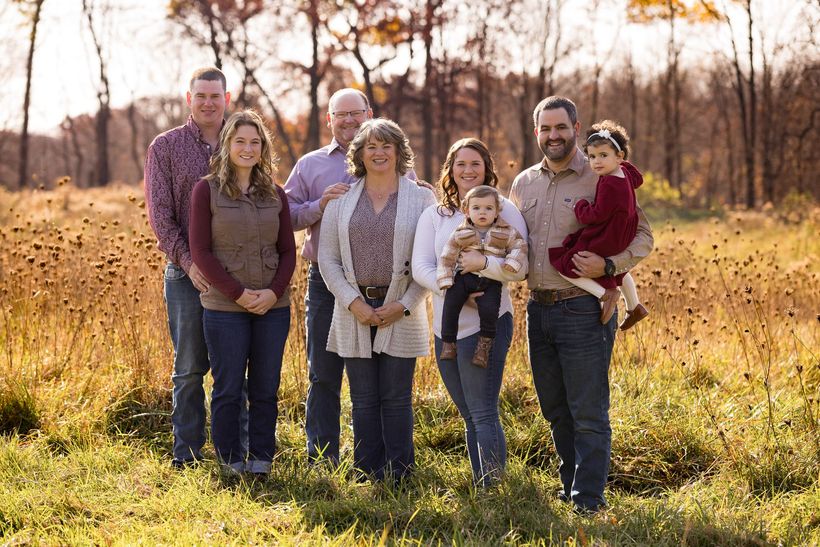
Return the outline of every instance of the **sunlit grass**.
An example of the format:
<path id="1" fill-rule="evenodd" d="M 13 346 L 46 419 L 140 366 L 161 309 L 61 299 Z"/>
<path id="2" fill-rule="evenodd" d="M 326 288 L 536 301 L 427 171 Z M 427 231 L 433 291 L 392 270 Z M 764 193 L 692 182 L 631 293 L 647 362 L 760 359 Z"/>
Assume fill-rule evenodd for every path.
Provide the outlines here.
<path id="1" fill-rule="evenodd" d="M 618 335 L 611 369 L 613 454 L 608 496 L 612 509 L 593 520 L 576 517 L 554 495 L 559 486 L 548 426 L 540 415 L 527 363 L 523 284 L 512 288 L 516 301 L 516 331 L 506 370 L 501 405 L 510 453 L 508 477 L 487 493 L 471 487 L 460 421 L 429 358 L 420 360 L 414 387 L 418 473 L 408 489 L 397 492 L 354 480 L 345 467 L 334 473 L 305 466 L 303 424 L 306 381 L 304 350 L 304 265 L 295 273 L 292 329 L 283 366 L 277 456 L 271 478 L 257 483 L 222 478 L 212 463 L 179 474 L 169 468 L 171 350 L 162 295 L 163 256 L 156 249 L 139 188 L 123 187 L 79 191 L 66 184 L 52 192 L 0 193 L 0 531 L 3 540 L 15 543 L 231 543 L 378 543 L 382 541 L 445 542 L 703 544 L 820 543 L 820 267 L 820 211 L 810 208 L 800 217 L 781 218 L 777 213 L 730 212 L 695 222 L 655 220 L 656 252 L 635 271 L 640 293 L 652 315 L 632 330 Z M 343 429 L 344 463 L 349 466 L 350 429 Z M 343 418 L 349 424 L 349 404 L 345 400 Z"/>

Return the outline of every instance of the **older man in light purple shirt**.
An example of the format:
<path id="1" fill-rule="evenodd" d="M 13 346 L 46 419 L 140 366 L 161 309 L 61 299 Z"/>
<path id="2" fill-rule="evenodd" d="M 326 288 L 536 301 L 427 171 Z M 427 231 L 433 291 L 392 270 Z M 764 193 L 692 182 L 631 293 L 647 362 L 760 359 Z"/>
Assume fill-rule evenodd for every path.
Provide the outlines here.
<path id="1" fill-rule="evenodd" d="M 355 178 L 347 173 L 346 158 L 347 148 L 363 121 L 371 118 L 372 114 L 367 97 L 360 91 L 346 87 L 334 93 L 330 98 L 326 121 L 333 135 L 331 143 L 300 158 L 294 167 L 284 187 L 289 201 L 292 222 L 295 230 L 307 230 L 302 256 L 311 262 L 308 275 L 308 287 L 305 301 L 306 315 L 306 343 L 310 383 L 307 397 L 305 426 L 308 456 L 313 461 L 325 458 L 336 465 L 339 459 L 340 411 L 340 395 L 344 366 L 342 358 L 326 349 L 328 335 L 335 299 L 327 288 L 319 270 L 317 261 L 321 219 L 328 202 L 344 194 Z"/>

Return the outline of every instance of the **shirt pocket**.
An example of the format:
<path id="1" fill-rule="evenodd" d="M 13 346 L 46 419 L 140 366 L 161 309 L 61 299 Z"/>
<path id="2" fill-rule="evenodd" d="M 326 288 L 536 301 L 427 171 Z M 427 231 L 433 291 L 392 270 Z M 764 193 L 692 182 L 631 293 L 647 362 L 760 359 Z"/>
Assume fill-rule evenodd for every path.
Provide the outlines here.
<path id="1" fill-rule="evenodd" d="M 586 196 L 565 196 L 559 199 L 559 205 L 555 210 L 557 227 L 563 232 L 570 233 L 575 231 L 582 226 L 575 215 L 575 205 L 582 199 L 591 200 Z"/>
<path id="2" fill-rule="evenodd" d="M 537 210 L 538 198 L 530 198 L 522 201 L 519 209 L 526 222 L 529 231 L 535 230 L 537 226 Z"/>

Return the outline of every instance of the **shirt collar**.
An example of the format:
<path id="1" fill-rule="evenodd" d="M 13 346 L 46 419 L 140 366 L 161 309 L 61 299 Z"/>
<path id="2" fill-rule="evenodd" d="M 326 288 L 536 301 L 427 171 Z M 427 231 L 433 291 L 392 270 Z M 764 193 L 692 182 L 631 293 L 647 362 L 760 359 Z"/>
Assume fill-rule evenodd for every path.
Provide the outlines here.
<path id="1" fill-rule="evenodd" d="M 330 144 L 327 147 L 327 154 L 328 156 L 332 154 L 336 149 L 339 149 L 342 153 L 346 153 L 346 151 L 339 143 L 336 139 L 337 138 L 333 137 Z"/>
<path id="2" fill-rule="evenodd" d="M 563 171 L 572 171 L 576 174 L 581 174 L 588 165 L 587 158 L 581 149 L 576 146 L 576 151 L 570 162 Z M 552 172 L 548 165 L 546 157 L 544 157 L 540 163 L 533 166 L 532 170 L 538 170 Z M 556 176 L 559 173 L 555 173 Z"/>
<path id="3" fill-rule="evenodd" d="M 188 118 L 185 125 L 193 134 L 199 141 L 204 142 L 201 129 L 199 127 L 194 121 L 192 115 L 189 114 Z M 226 122 L 223 117 L 221 128 L 224 128 Z"/>

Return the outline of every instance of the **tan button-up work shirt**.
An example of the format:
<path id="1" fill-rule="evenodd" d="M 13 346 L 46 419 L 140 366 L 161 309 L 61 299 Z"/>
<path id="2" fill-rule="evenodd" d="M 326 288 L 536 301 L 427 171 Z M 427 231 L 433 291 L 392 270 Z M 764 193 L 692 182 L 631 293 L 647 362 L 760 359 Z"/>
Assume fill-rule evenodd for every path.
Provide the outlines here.
<path id="1" fill-rule="evenodd" d="M 576 149 L 575 155 L 565 170 L 555 174 L 548 169 L 546 159 L 520 173 L 513 182 L 510 198 L 524 216 L 529 232 L 529 265 L 528 288 L 553 290 L 573 287 L 550 263 L 548 249 L 561 246 L 564 238 L 582 227 L 575 217 L 574 208 L 576 202 L 583 198 L 593 203 L 598 177 L 591 168 L 582 150 Z M 636 236 L 625 251 L 609 258 L 615 263 L 616 273 L 623 273 L 631 269 L 651 252 L 654 242 L 650 226 L 642 209 L 638 207 L 639 222 Z"/>

